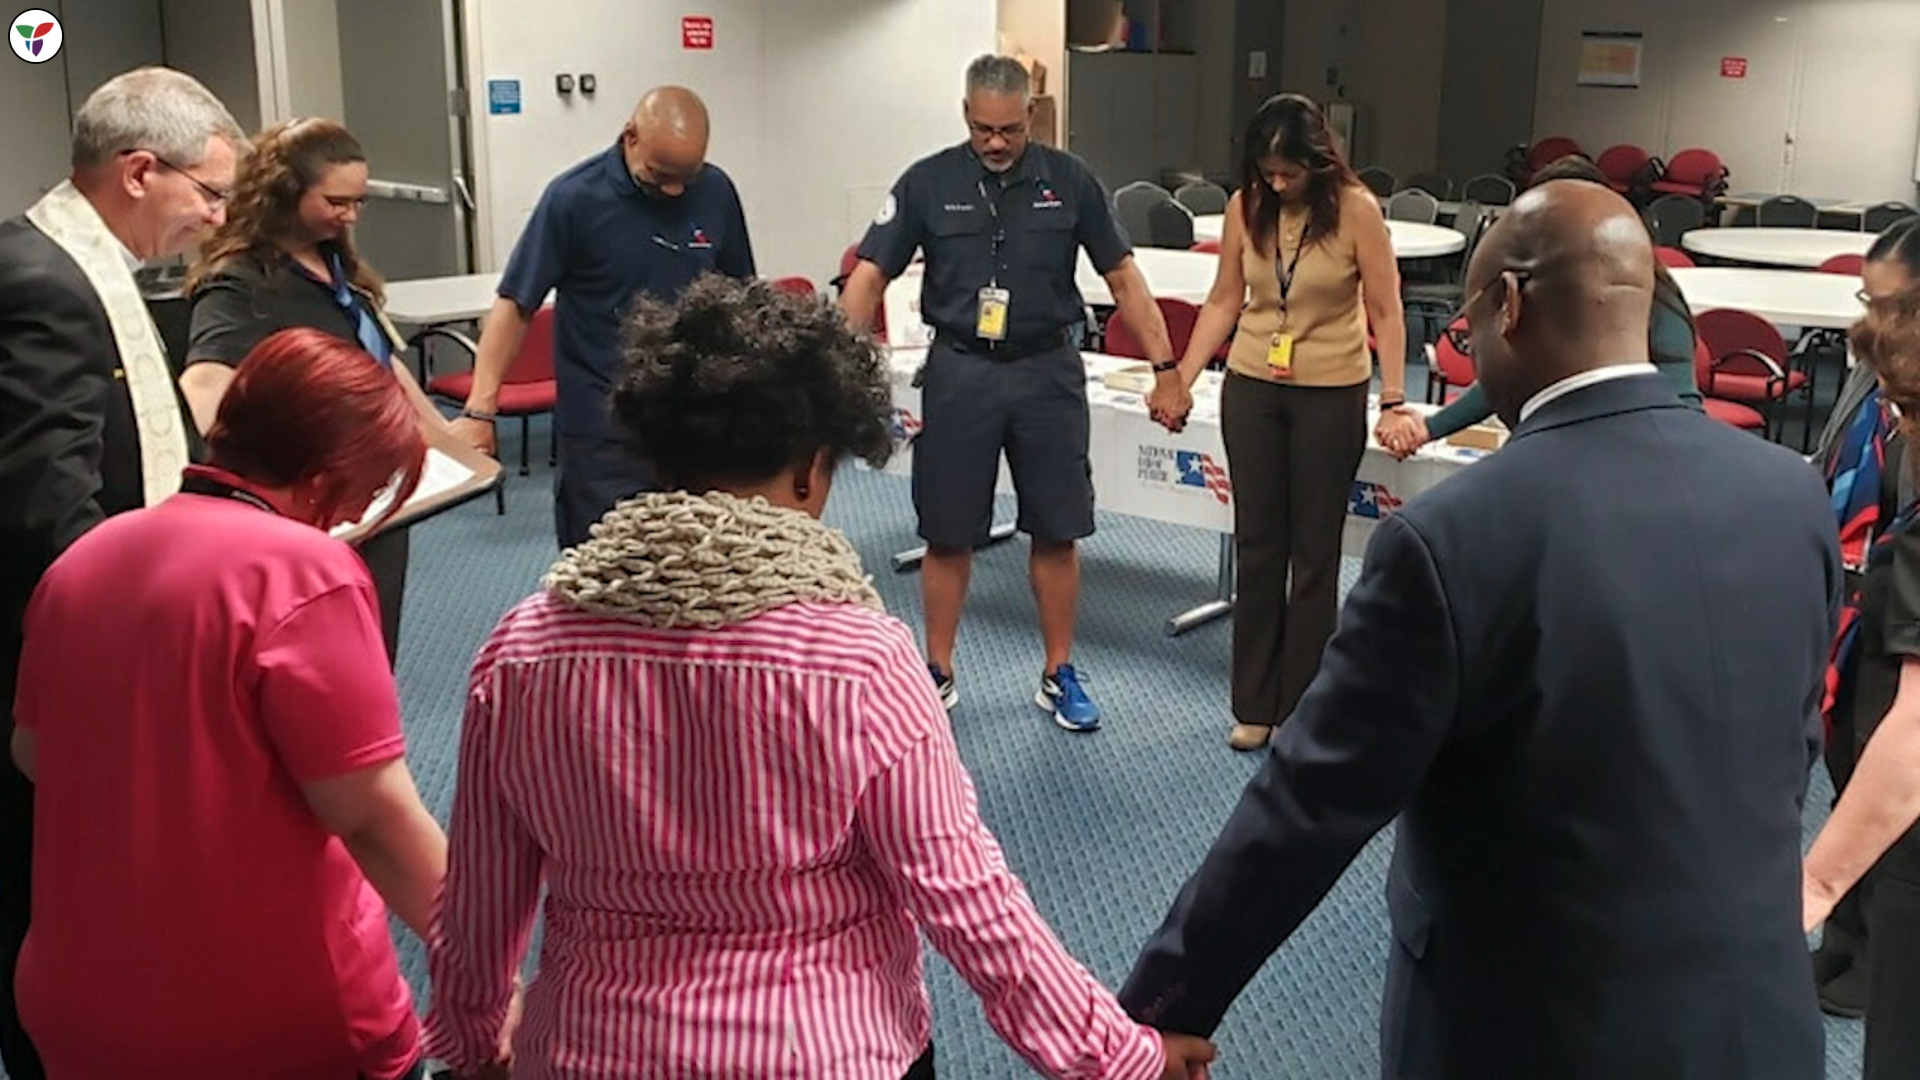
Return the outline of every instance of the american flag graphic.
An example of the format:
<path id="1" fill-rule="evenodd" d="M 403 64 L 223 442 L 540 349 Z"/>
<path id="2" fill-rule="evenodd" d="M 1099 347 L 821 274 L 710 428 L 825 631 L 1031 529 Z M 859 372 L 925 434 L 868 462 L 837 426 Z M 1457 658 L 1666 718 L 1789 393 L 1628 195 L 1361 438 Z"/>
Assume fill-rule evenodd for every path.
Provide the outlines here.
<path id="1" fill-rule="evenodd" d="M 1352 486 L 1348 510 L 1349 515 L 1371 519 L 1381 519 L 1391 515 L 1404 502 L 1384 485 L 1372 482 L 1356 480 Z"/>
<path id="2" fill-rule="evenodd" d="M 890 424 L 890 434 L 897 447 L 904 447 L 910 444 L 922 429 L 922 421 L 906 409 L 896 407 L 892 412 Z"/>
<path id="3" fill-rule="evenodd" d="M 1176 467 L 1178 471 L 1178 483 L 1185 486 L 1202 487 L 1211 493 L 1223 506 L 1231 501 L 1232 486 L 1225 468 L 1214 461 L 1210 455 L 1201 451 L 1176 451 Z"/>

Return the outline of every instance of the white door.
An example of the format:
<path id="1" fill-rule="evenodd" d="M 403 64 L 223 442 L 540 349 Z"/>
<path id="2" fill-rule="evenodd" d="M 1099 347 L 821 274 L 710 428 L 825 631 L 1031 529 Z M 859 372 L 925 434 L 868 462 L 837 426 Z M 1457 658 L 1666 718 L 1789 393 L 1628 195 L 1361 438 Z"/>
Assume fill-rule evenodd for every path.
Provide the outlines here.
<path id="1" fill-rule="evenodd" d="M 1920 7 L 1911 0 L 1872 0 L 1868 3 L 1807 5 L 1797 17 L 1804 41 L 1802 70 L 1794 126 L 1796 141 L 1789 190 L 1808 197 L 1849 199 L 1870 203 L 1892 199 L 1913 203 L 1920 166 L 1916 166 L 1914 135 L 1920 124 Z"/>
<path id="2" fill-rule="evenodd" d="M 1725 19 L 1713 5 L 1687 4 L 1677 21 L 1688 24 L 1675 35 L 1684 44 L 1676 56 L 1666 158 L 1693 147 L 1715 150 L 1729 168 L 1731 191 L 1788 191 L 1793 151 L 1792 117 L 1800 64 L 1800 29 L 1781 0 L 1759 0 L 1738 19 Z"/>

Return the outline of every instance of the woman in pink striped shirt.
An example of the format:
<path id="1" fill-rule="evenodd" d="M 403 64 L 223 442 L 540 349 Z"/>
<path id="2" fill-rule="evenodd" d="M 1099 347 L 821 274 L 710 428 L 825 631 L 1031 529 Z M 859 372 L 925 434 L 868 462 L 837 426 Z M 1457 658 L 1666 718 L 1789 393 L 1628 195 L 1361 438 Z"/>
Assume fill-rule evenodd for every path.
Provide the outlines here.
<path id="1" fill-rule="evenodd" d="M 895 1080 L 932 1077 L 931 1022 L 915 928 L 922 928 L 980 997 L 992 1027 L 1035 1069 L 1048 1077 L 1156 1080 L 1204 1075 L 1210 1044 L 1137 1026 L 1050 932 L 977 813 L 973 790 L 909 631 L 885 613 L 848 542 L 818 522 L 838 462 L 850 455 L 881 463 L 891 451 L 889 382 L 875 347 L 849 334 L 830 305 L 707 276 L 672 306 L 644 301 L 628 326 L 627 365 L 612 398 L 619 419 L 672 490 L 623 501 L 553 566 L 540 591 L 509 611 L 480 650 L 471 675 L 451 832 L 450 870 L 431 962 L 429 1052 L 468 1076 L 499 1064 L 494 1057 L 544 881 L 546 939 L 513 1046 L 514 1076 Z"/>

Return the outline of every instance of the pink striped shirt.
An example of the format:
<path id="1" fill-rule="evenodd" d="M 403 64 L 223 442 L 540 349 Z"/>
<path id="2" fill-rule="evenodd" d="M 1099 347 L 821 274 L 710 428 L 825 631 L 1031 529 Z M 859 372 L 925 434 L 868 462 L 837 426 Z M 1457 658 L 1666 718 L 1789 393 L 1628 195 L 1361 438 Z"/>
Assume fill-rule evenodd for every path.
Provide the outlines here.
<path id="1" fill-rule="evenodd" d="M 931 1025 L 916 925 L 978 994 L 992 1027 L 1038 1072 L 1060 1078 L 1158 1079 L 1164 1063 L 1157 1034 L 1130 1021 L 1109 992 L 1059 945 L 978 815 L 974 792 L 909 632 L 895 619 L 851 604 L 795 603 L 720 630 L 662 630 L 579 612 L 542 593 L 511 610 L 480 651 L 471 678 L 452 823 L 450 869 L 431 966 L 433 997 L 427 1052 L 463 1070 L 490 1060 L 544 880 L 549 890 L 542 960 L 515 1043 L 515 1078 L 672 1076 L 897 1080 L 929 1044 Z"/>

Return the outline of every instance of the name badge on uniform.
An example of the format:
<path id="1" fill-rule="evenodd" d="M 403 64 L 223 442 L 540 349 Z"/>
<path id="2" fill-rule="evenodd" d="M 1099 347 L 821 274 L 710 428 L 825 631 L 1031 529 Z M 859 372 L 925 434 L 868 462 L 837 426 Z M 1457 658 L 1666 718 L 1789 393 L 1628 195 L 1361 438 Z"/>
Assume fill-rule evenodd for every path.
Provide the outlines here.
<path id="1" fill-rule="evenodd" d="M 1272 374 L 1277 378 L 1290 378 L 1294 340 L 1291 333 L 1274 333 L 1271 339 L 1267 356 L 1267 361 Z"/>
<path id="2" fill-rule="evenodd" d="M 1010 294 L 1006 289 L 990 286 L 979 290 L 976 324 L 976 336 L 982 340 L 995 341 L 1006 340 L 1007 323 Z"/>

